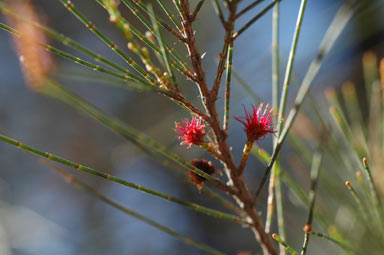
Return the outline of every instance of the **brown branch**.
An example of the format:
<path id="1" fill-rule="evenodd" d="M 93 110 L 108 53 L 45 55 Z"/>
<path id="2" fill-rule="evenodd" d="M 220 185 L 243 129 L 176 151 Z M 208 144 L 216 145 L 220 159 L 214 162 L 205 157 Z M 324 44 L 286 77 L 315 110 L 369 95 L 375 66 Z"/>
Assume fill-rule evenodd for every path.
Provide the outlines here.
<path id="1" fill-rule="evenodd" d="M 199 89 L 203 105 L 204 105 L 208 119 L 206 121 L 210 126 L 213 132 L 222 160 L 225 172 L 229 180 L 229 186 L 234 188 L 237 192 L 233 196 L 241 208 L 246 212 L 250 219 L 250 226 L 257 240 L 260 244 L 265 254 L 277 255 L 278 253 L 271 238 L 264 230 L 264 226 L 252 200 L 251 194 L 243 177 L 239 172 L 227 141 L 227 132 L 221 128 L 220 120 L 215 105 L 220 83 L 221 77 L 225 69 L 225 60 L 229 43 L 232 40 L 231 35 L 235 20 L 236 12 L 238 1 L 228 5 L 230 13 L 228 20 L 225 25 L 226 33 L 223 49 L 216 79 L 211 91 L 208 87 L 205 74 L 202 67 L 201 56 L 198 50 L 192 26 L 192 21 L 190 13 L 188 0 L 179 0 L 181 10 L 179 12 L 182 22 L 182 29 L 186 40 L 185 44 L 188 50 L 194 73 L 196 78 L 195 82 Z"/>
<path id="2" fill-rule="evenodd" d="M 227 58 L 228 49 L 229 45 L 233 39 L 232 36 L 232 29 L 233 29 L 236 18 L 235 19 L 236 13 L 237 5 L 233 5 L 228 9 L 230 10 L 230 14 L 227 23 L 226 21 L 224 27 L 226 31 L 224 39 L 223 49 L 219 55 L 219 62 L 217 70 L 216 75 L 212 89 L 211 103 L 214 103 L 217 99 L 218 92 L 220 87 L 222 76 L 226 68 L 225 64 L 226 56 Z"/>
<path id="3" fill-rule="evenodd" d="M 190 19 L 189 8 L 189 4 L 187 0 L 180 0 L 180 4 L 183 12 L 180 16 L 181 16 L 184 35 L 186 41 L 185 43 L 187 47 L 189 55 L 195 75 L 196 82 L 199 88 L 201 97 L 204 103 L 209 95 L 209 90 L 206 81 L 205 74 L 202 67 L 201 56 L 198 50 L 196 41 L 194 35 L 194 33 Z"/>

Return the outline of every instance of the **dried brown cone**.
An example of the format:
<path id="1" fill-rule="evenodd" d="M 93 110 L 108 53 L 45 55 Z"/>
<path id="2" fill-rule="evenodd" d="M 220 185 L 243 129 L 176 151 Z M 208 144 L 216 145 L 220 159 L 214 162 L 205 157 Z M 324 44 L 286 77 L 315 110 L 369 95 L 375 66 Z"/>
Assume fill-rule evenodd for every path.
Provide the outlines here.
<path id="1" fill-rule="evenodd" d="M 213 175 L 217 170 L 215 166 L 209 161 L 203 158 L 201 159 L 195 159 L 191 160 L 191 164 L 195 167 L 201 170 L 207 174 L 209 175 Z M 202 186 L 206 180 L 205 178 L 197 174 L 191 170 L 190 169 L 189 173 L 191 180 L 196 186 L 199 191 L 201 190 Z"/>

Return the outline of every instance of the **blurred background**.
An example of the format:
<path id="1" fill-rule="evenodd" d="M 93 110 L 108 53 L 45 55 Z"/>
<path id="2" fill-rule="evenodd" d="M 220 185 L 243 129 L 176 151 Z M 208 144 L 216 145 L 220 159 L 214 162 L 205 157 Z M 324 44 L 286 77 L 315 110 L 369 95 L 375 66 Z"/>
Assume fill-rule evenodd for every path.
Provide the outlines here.
<path id="1" fill-rule="evenodd" d="M 202 254 L 198 250 L 182 243 L 172 237 L 130 217 L 103 203 L 82 190 L 66 183 L 36 157 L 0 142 L 0 254 Z M 220 205 L 201 195 L 194 186 L 187 184 L 182 177 L 170 171 L 143 153 L 133 145 L 90 118 L 57 101 L 35 92 L 26 86 L 12 39 L 7 32 L 0 30 L 0 130 L 5 133 L 35 147 L 165 193 L 214 208 L 224 210 Z M 55 75 L 61 84 L 85 98 L 106 112 L 120 119 L 165 145 L 168 149 L 189 160 L 203 156 L 212 160 L 208 155 L 202 155 L 200 149 L 180 147 L 174 131 L 174 122 L 189 117 L 188 113 L 166 98 L 150 92 L 142 93 L 111 86 L 106 82 L 87 79 L 96 73 L 54 55 L 57 71 Z M 131 189 L 63 167 L 67 171 L 74 174 L 107 196 L 138 212 L 174 229 L 230 254 L 235 254 L 241 251 L 261 252 L 251 232 L 234 223 L 210 217 Z M 318 100 L 328 86 L 337 88 L 346 80 L 359 81 L 363 79 L 361 64 L 362 55 L 369 50 L 381 57 L 383 51 L 384 19 L 384 6 L 381 1 L 372 1 L 368 8 L 356 15 L 344 31 L 327 58 L 312 87 L 312 97 Z M 234 47 L 233 68 L 263 101 L 271 104 L 271 34 L 272 16 L 270 11 L 237 40 Z M 288 109 L 305 72 L 316 53 L 321 40 L 338 9 L 344 1 L 324 0 L 320 1 L 309 1 L 299 42 Z M 115 62 L 125 65 L 123 61 L 80 23 L 59 1 L 35 0 L 34 4 L 46 24 Z M 216 72 L 217 55 L 221 51 L 224 32 L 210 2 L 206 1 L 195 25 L 200 53 L 206 52 L 203 62 L 210 85 Z M 232 118 L 242 114 L 242 105 L 258 104 L 234 78 L 230 117 L 229 140 L 238 163 L 245 140 L 242 126 Z M 94 0 L 73 0 L 74 4 L 102 31 L 127 53 L 126 42 L 119 30 L 110 23 L 108 15 Z M 280 45 L 282 62 L 280 76 L 283 76 L 293 33 L 300 0 L 286 0 L 281 3 Z M 286 205 L 286 216 L 289 241 L 294 247 L 300 247 L 303 235 L 301 230 L 306 220 L 306 210 L 295 206 L 295 201 L 287 195 Z M 254 156 L 249 162 L 246 173 L 251 189 L 255 189 L 264 168 Z M 321 240 L 311 242 L 312 254 L 337 254 L 334 247 L 326 245 Z M 197 90 L 191 82 L 180 79 L 182 89 L 197 105 L 199 100 Z M 240 19 L 239 28 L 269 3 L 264 3 Z M 137 27 L 143 28 L 127 8 L 121 7 L 122 14 Z M 259 143 L 264 150 L 271 151 L 272 144 L 270 138 Z M 303 165 L 302 181 L 308 185 L 308 169 Z M 259 203 L 260 214 L 265 215 L 265 203 Z M 291 156 L 288 146 L 282 153 L 283 157 Z M 177 44 L 175 48 L 187 54 L 181 45 Z M 244 0 L 241 6 L 245 6 L 254 1 Z M 164 16 L 157 4 L 154 10 Z M 52 41 L 57 47 L 72 51 Z M 5 22 L 6 18 L 0 14 L 0 21 Z M 292 164 L 286 163 L 287 170 L 292 168 Z M 221 98 L 218 103 L 218 110 L 223 103 Z M 166 38 L 170 42 L 174 42 L 174 38 Z M 266 200 L 265 191 L 261 199 Z M 193 6 L 198 1 L 190 1 Z"/>

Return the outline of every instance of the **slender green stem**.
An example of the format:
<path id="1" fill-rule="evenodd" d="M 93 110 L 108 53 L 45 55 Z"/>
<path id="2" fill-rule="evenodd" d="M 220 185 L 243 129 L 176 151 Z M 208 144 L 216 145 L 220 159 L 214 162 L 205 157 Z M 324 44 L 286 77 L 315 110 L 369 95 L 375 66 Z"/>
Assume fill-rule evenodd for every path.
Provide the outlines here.
<path id="1" fill-rule="evenodd" d="M 86 61 L 78 57 L 76 57 L 70 54 L 46 44 L 38 44 L 43 47 L 49 51 L 76 63 L 87 67 L 92 69 L 92 70 L 101 72 L 130 82 L 135 82 L 143 85 L 148 87 L 152 87 L 153 89 L 157 88 L 143 79 L 142 78 L 130 73 L 122 74 L 112 71 Z M 159 91 L 161 91 L 160 88 Z"/>
<path id="2" fill-rule="evenodd" d="M 2 23 L 0 23 L 0 28 L 4 30 L 17 36 L 21 36 L 21 34 L 19 32 L 12 28 Z"/>
<path id="3" fill-rule="evenodd" d="M 311 229 L 313 219 L 315 202 L 317 185 L 318 182 L 321 165 L 323 154 L 319 151 L 318 151 L 314 153 L 311 169 L 311 182 L 309 196 L 310 205 L 309 210 L 307 221 L 307 222 L 304 228 L 305 234 L 303 246 L 301 251 L 301 255 L 305 255 L 308 247 L 310 236 Z"/>
<path id="4" fill-rule="evenodd" d="M 276 168 L 278 162 L 277 161 L 272 170 L 272 176 L 271 176 L 268 188 L 267 210 L 266 216 L 265 227 L 265 231 L 268 233 L 272 232 L 271 231 L 271 227 L 273 219 L 275 206 L 275 198 L 274 194 L 275 190 L 275 183 L 276 175 L 273 174 L 273 173 Z"/>
<path id="5" fill-rule="evenodd" d="M 38 46 L 42 47 L 51 52 L 67 59 L 96 71 L 104 73 L 121 79 L 129 82 L 133 82 L 141 84 L 143 86 L 149 87 L 149 86 L 155 89 L 156 89 L 156 87 L 152 87 L 152 85 L 145 80 L 138 76 L 130 73 L 122 74 L 115 72 L 93 64 L 78 57 L 76 57 L 70 54 L 56 48 L 47 44 L 44 44 L 39 42 L 35 42 Z M 15 32 L 18 36 L 22 36 L 24 35 L 6 25 L 0 23 L 0 29 L 4 29 L 4 30 L 15 34 Z M 124 85 L 130 86 L 129 83 L 124 83 Z"/>
<path id="6" fill-rule="evenodd" d="M 218 1 L 219 0 L 215 0 L 210 2 L 212 2 L 212 3 L 217 16 L 218 16 L 223 26 L 227 25 L 226 24 L 226 23 L 223 13 L 222 9 Z"/>
<path id="7" fill-rule="evenodd" d="M 5 4 L 0 3 L 0 10 L 6 15 L 11 15 L 16 18 L 22 20 L 23 22 L 27 22 L 63 44 L 89 56 L 96 61 L 104 64 L 118 71 L 126 74 L 131 76 L 131 72 L 124 68 L 104 58 L 98 54 L 90 50 L 68 37 L 64 35 L 59 33 L 52 29 L 37 23 L 25 19 L 21 16 L 7 8 Z"/>
<path id="8" fill-rule="evenodd" d="M 272 237 L 283 246 L 284 246 L 284 247 L 289 253 L 293 255 L 297 255 L 298 254 L 293 248 L 288 245 L 288 243 L 283 240 L 276 234 L 272 234 Z"/>
<path id="9" fill-rule="evenodd" d="M 279 159 L 277 159 L 275 164 L 272 169 L 272 176 L 270 180 L 269 187 L 269 191 L 267 211 L 266 229 L 267 231 L 267 226 L 271 226 L 273 217 L 274 206 L 274 201 L 276 201 L 277 218 L 279 234 L 282 239 L 286 239 L 285 235 L 284 224 L 284 217 L 282 196 L 281 183 L 281 172 L 282 170 L 279 166 Z M 278 1 L 274 6 L 272 18 L 273 19 L 272 30 L 272 107 L 276 113 L 279 106 L 278 98 L 279 92 L 279 84 L 280 80 L 279 73 L 279 8 L 280 3 Z M 284 249 L 280 249 L 280 255 L 286 255 L 286 250 Z M 274 145 L 277 141 L 277 135 L 274 139 Z"/>
<path id="10" fill-rule="evenodd" d="M 317 55 L 311 64 L 301 84 L 295 100 L 294 106 L 290 111 L 281 133 L 277 142 L 270 160 L 254 197 L 254 201 L 257 199 L 268 177 L 274 163 L 279 153 L 291 127 L 309 90 L 311 84 L 318 72 L 322 64 L 325 57 L 329 52 L 337 39 L 355 12 L 360 6 L 359 4 L 355 5 L 351 5 L 349 3 L 342 5 L 339 10 L 328 29 L 324 37 Z"/>
<path id="11" fill-rule="evenodd" d="M 160 46 L 161 54 L 163 60 L 165 64 L 166 68 L 177 91 L 179 90 L 176 78 L 170 64 L 171 60 L 170 61 L 169 53 L 166 49 L 165 42 L 162 35 L 159 27 L 157 23 L 157 18 L 155 14 L 151 5 L 148 5 L 148 9 L 151 14 L 152 23 L 154 30 L 154 34 L 155 32 L 157 39 L 158 37 L 158 42 Z"/>
<path id="12" fill-rule="evenodd" d="M 162 54 L 162 50 L 155 44 L 150 40 L 134 26 L 130 22 L 129 26 L 129 30 L 138 38 L 142 41 L 148 46 L 159 56 Z M 176 70 L 178 70 L 181 74 L 185 74 L 186 73 L 188 69 L 185 63 L 181 59 L 175 52 L 175 51 L 166 44 L 165 41 L 161 40 L 164 44 L 168 51 L 173 56 L 176 61 L 173 61 L 173 64 Z M 158 40 L 160 40 L 159 35 L 160 34 L 155 34 L 153 33 L 153 29 L 150 29 L 150 23 L 142 16 L 137 14 L 136 16 L 140 19 L 139 20 L 143 23 Z M 96 0 L 99 4 L 105 8 L 105 4 L 104 4 L 103 0 Z M 124 19 L 122 20 L 126 23 L 124 24 L 128 24 L 126 20 Z M 123 27 L 122 29 L 124 30 L 127 28 Z M 134 13 L 136 12 L 131 11 Z"/>
<path id="13" fill-rule="evenodd" d="M 161 20 L 160 18 L 156 18 L 152 16 L 152 13 L 148 11 L 145 4 L 141 1 L 133 1 L 132 0 L 133 4 L 128 0 L 122 0 L 122 1 L 131 11 L 149 30 L 149 31 L 153 31 L 152 30 L 151 22 L 143 15 L 142 15 L 137 7 L 138 7 L 148 15 L 151 19 L 155 18 L 156 22 L 163 27 L 168 30 L 170 28 L 165 21 Z M 170 11 L 167 15 L 171 15 Z M 176 20 L 175 23 L 177 23 Z M 176 27 L 178 27 L 177 24 Z"/>
<path id="14" fill-rule="evenodd" d="M 281 180 L 282 172 L 281 174 L 282 169 L 279 167 L 277 167 L 281 164 L 277 164 L 279 165 L 276 165 L 276 173 L 275 188 L 276 206 L 277 218 L 279 235 L 283 238 L 286 239 L 284 217 L 283 199 L 282 194 Z M 280 251 L 280 255 L 285 255 L 285 251 Z"/>
<path id="15" fill-rule="evenodd" d="M 157 0 L 157 1 L 164 11 L 168 17 L 174 25 L 180 32 L 180 22 L 176 20 L 175 15 L 172 13 L 164 2 L 163 0 Z"/>
<path id="16" fill-rule="evenodd" d="M 279 86 L 280 80 L 279 73 L 280 65 L 280 61 L 279 54 L 280 56 L 279 47 L 279 7 L 280 3 L 278 2 L 277 2 L 274 7 L 273 11 L 272 40 L 272 106 L 275 112 L 276 111 L 278 110 L 279 104 L 278 100 L 279 94 Z M 277 137 L 274 139 L 277 140 Z"/>
<path id="17" fill-rule="evenodd" d="M 282 1 L 280 0 L 275 0 L 274 2 L 270 4 L 266 7 L 259 13 L 253 18 L 248 22 L 233 35 L 233 37 L 234 39 L 238 37 L 252 25 L 267 13 L 268 13 L 269 9 L 270 11 L 276 3 Z"/>
<path id="18" fill-rule="evenodd" d="M 283 83 L 283 87 L 280 101 L 279 106 L 279 119 L 278 126 L 277 131 L 278 129 L 277 137 L 279 137 L 281 133 L 282 122 L 284 118 L 284 114 L 286 105 L 286 101 L 288 93 L 288 89 L 290 84 L 296 53 L 296 51 L 301 30 L 302 24 L 307 2 L 307 0 L 301 0 L 301 2 L 297 18 L 295 31 L 293 37 L 290 51 L 286 69 Z"/>
<path id="19" fill-rule="evenodd" d="M 242 221 L 239 217 L 212 209 L 193 203 L 185 201 L 175 197 L 168 195 L 162 193 L 125 180 L 119 178 L 114 176 L 107 173 L 98 171 L 90 167 L 84 166 L 80 164 L 63 158 L 47 152 L 44 152 L 33 147 L 26 145 L 21 142 L 0 134 L 0 140 L 4 142 L 34 154 L 51 160 L 89 174 L 94 175 L 125 186 L 141 191 L 181 205 L 199 212 L 215 217 L 232 221 L 237 222 L 246 223 Z"/>
<path id="20" fill-rule="evenodd" d="M 119 210 L 124 213 L 133 217 L 138 220 L 150 225 L 155 228 L 166 233 L 183 242 L 188 245 L 192 246 L 208 253 L 218 255 L 223 253 L 200 242 L 188 236 L 179 233 L 166 226 L 161 224 L 130 209 L 105 196 L 96 189 L 74 177 L 73 175 L 68 174 L 59 168 L 52 164 L 48 164 L 49 167 L 57 172 L 61 176 L 69 183 L 73 184 L 83 189 L 107 204 Z"/>
<path id="21" fill-rule="evenodd" d="M 374 205 L 375 205 L 377 213 L 379 217 L 379 220 L 383 215 L 383 210 L 379 195 L 378 190 L 377 192 L 376 186 L 374 182 L 368 162 L 367 158 L 364 158 L 363 161 L 364 170 L 368 179 L 368 185 L 370 190 Z"/>
<path id="22" fill-rule="evenodd" d="M 176 61 L 172 61 L 171 65 L 174 65 L 177 70 L 183 74 L 188 74 L 190 69 L 185 61 L 182 60 L 178 55 L 174 49 L 175 48 L 168 45 L 168 44 L 164 42 L 164 44 L 168 52 L 174 57 Z M 127 0 L 121 0 L 140 21 L 156 38 L 158 36 L 154 33 L 152 33 L 153 31 L 152 27 L 151 22 L 146 19 L 131 2 Z M 143 11 L 147 11 L 144 5 L 138 1 L 134 1 L 134 3 L 140 7 Z M 160 22 L 160 25 L 164 26 L 165 22 Z M 146 14 L 150 15 L 150 12 Z M 160 51 L 159 49 L 159 53 L 160 55 Z"/>
<path id="23" fill-rule="evenodd" d="M 156 84 L 156 80 L 149 76 L 149 74 L 131 58 L 124 53 L 119 47 L 110 40 L 89 20 L 79 11 L 77 10 L 72 2 L 68 0 L 59 0 L 68 10 L 69 11 L 74 15 L 93 33 L 98 37 L 114 51 L 123 59 L 135 70 L 139 73 L 146 79 L 153 84 Z"/>
<path id="24" fill-rule="evenodd" d="M 196 6 L 194 11 L 192 12 L 191 17 L 190 17 L 193 22 L 196 19 L 197 15 L 201 9 L 201 8 L 203 5 L 205 1 L 206 0 L 200 0 Z"/>
<path id="25" fill-rule="evenodd" d="M 313 231 L 309 232 L 309 234 L 314 235 L 316 236 L 330 241 L 341 247 L 341 248 L 346 250 L 351 251 L 354 249 L 336 240 L 325 234 L 317 232 L 311 232 Z"/>
<path id="26" fill-rule="evenodd" d="M 227 133 L 228 129 L 228 125 L 229 117 L 230 107 L 231 81 L 232 68 L 233 48 L 233 42 L 232 40 L 228 46 L 227 61 L 226 66 L 227 64 L 226 73 L 226 80 L 225 99 L 225 104 L 224 115 L 223 128 Z M 232 32 L 230 36 L 232 37 L 233 33 L 233 23 L 232 26 L 231 30 Z"/>
<path id="27" fill-rule="evenodd" d="M 345 185 L 351 193 L 352 196 L 358 207 L 358 209 L 363 218 L 367 223 L 368 221 L 367 214 L 367 210 L 365 210 L 362 202 L 360 198 L 357 194 L 351 183 L 348 181 L 346 181 Z"/>
<path id="28" fill-rule="evenodd" d="M 255 0 L 254 2 L 250 4 L 242 10 L 240 11 L 239 12 L 236 16 L 236 18 L 238 18 L 255 7 L 259 4 L 263 2 L 265 0 Z"/>
<path id="29" fill-rule="evenodd" d="M 155 77 L 161 87 L 170 90 L 175 90 L 171 83 L 169 79 L 169 73 L 165 73 L 157 66 L 153 62 L 150 53 L 146 47 L 142 47 L 133 35 L 138 35 L 142 41 L 147 41 L 152 44 L 157 57 L 161 56 L 161 53 L 157 46 L 152 43 L 151 40 L 143 35 L 134 28 L 133 29 L 137 32 L 132 34 L 131 26 L 121 14 L 115 1 L 110 1 L 96 0 L 108 13 L 110 17 L 110 21 L 116 25 L 120 30 L 128 41 L 127 45 L 128 49 L 135 53 L 140 58 L 141 62 L 145 65 L 145 69 Z"/>
<path id="30" fill-rule="evenodd" d="M 180 4 L 179 0 L 172 0 L 173 3 L 176 8 L 181 19 L 182 19 L 183 15 L 184 16 L 182 8 Z"/>

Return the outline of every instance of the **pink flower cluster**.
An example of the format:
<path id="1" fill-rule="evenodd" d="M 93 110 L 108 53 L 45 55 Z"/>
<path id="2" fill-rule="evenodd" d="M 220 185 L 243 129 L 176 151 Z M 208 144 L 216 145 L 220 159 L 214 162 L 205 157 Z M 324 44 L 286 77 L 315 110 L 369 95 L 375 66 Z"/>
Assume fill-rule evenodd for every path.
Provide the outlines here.
<path id="1" fill-rule="evenodd" d="M 263 108 L 264 104 L 262 102 L 257 108 L 252 104 L 252 112 L 247 112 L 244 106 L 245 117 L 241 117 L 239 118 L 235 117 L 235 119 L 244 125 L 244 130 L 246 133 L 248 140 L 252 142 L 262 139 L 266 135 L 270 133 L 274 135 L 277 131 L 274 130 L 274 125 L 272 122 L 273 118 L 278 115 L 272 115 L 272 109 L 268 104 Z"/>
<path id="2" fill-rule="evenodd" d="M 185 145 L 184 144 L 188 145 L 188 149 L 193 145 L 200 145 L 204 140 L 205 132 L 204 130 L 206 126 L 204 126 L 206 125 L 201 123 L 203 118 L 199 117 L 192 117 L 192 119 L 190 122 L 187 118 L 181 123 L 176 123 L 176 126 L 175 131 L 179 134 L 178 138 L 181 142 L 181 145 Z"/>
<path id="3" fill-rule="evenodd" d="M 252 112 L 248 112 L 244 106 L 245 117 L 235 117 L 235 119 L 244 125 L 244 130 L 247 136 L 247 141 L 254 142 L 264 138 L 265 135 L 270 134 L 275 134 L 277 131 L 274 130 L 274 123 L 272 123 L 273 120 L 278 114 L 272 115 L 272 108 L 267 104 L 264 108 L 264 103 L 260 103 L 257 108 L 252 104 Z M 180 123 L 175 122 L 176 126 L 175 131 L 179 134 L 178 138 L 181 142 L 180 145 L 188 145 L 188 149 L 193 145 L 201 145 L 204 141 L 204 137 L 206 134 L 205 130 L 206 125 L 202 123 L 202 117 L 192 117 L 192 120 L 186 119 Z"/>

